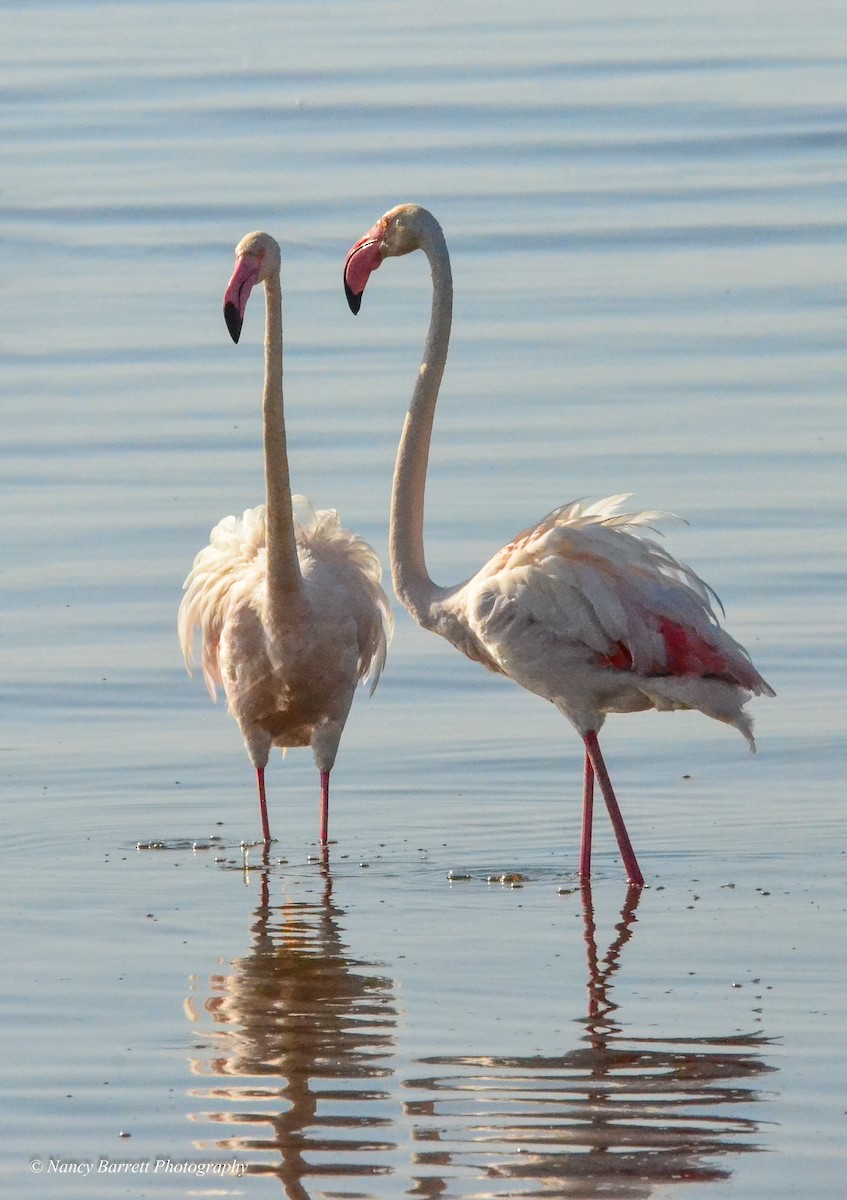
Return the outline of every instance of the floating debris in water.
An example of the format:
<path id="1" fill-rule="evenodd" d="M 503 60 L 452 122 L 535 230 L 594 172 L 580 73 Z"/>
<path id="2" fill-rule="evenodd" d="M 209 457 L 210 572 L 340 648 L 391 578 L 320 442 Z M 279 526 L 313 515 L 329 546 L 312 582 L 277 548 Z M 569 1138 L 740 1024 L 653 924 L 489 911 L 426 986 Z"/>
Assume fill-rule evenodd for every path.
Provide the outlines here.
<path id="1" fill-rule="evenodd" d="M 223 839 L 218 835 L 212 835 L 208 837 L 197 839 L 176 838 L 167 840 L 159 839 L 152 839 L 145 841 L 136 841 L 136 850 L 141 851 L 160 850 L 179 851 L 183 850 L 202 851 L 221 847 Z M 247 844 L 242 842 L 242 847 Z"/>
<path id="2" fill-rule="evenodd" d="M 471 876 L 469 873 L 455 870 L 450 870 L 448 873 L 448 880 L 452 882 L 465 882 L 471 880 Z"/>

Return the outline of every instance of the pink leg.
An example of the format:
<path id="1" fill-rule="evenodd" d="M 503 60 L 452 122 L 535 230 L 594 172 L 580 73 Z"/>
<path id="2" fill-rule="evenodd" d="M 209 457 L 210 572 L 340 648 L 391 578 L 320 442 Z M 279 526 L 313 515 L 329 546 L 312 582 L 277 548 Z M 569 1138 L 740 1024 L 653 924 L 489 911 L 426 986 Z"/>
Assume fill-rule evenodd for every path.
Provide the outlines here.
<path id="1" fill-rule="evenodd" d="M 579 865 L 579 873 L 583 880 L 590 880 L 593 821 L 594 772 L 589 755 L 586 751 L 584 767 L 584 781 L 582 823 L 581 843 Z"/>
<path id="2" fill-rule="evenodd" d="M 269 825 L 266 802 L 264 775 L 264 768 L 257 768 L 257 776 L 259 796 L 261 821 L 264 841 L 266 845 L 272 841 Z"/>
<path id="3" fill-rule="evenodd" d="M 320 771 L 320 832 L 319 836 L 321 845 L 326 845 L 328 841 L 329 790 L 329 785 L 330 771 Z"/>
<path id="4" fill-rule="evenodd" d="M 636 886 L 643 886 L 644 878 L 636 859 L 615 795 L 600 748 L 597 733 L 592 730 L 583 737 L 587 755 L 602 792 L 613 827 L 629 882 Z"/>

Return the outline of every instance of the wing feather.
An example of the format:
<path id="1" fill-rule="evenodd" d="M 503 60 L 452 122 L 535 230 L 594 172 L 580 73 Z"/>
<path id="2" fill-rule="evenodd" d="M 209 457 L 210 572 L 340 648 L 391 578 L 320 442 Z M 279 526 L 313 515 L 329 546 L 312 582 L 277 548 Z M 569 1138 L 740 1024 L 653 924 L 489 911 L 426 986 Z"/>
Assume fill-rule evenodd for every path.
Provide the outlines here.
<path id="1" fill-rule="evenodd" d="M 474 628 L 477 636 L 501 658 L 510 658 L 515 648 L 505 645 L 521 630 L 540 625 L 546 636 L 568 644 L 575 655 L 604 657 L 606 666 L 631 670 L 641 675 L 692 674 L 719 674 L 757 692 L 769 690 L 742 647 L 721 628 L 712 601 L 720 608 L 719 598 L 691 568 L 675 559 L 647 533 L 663 515 L 656 512 L 625 512 L 620 509 L 629 496 L 617 495 L 588 505 L 578 500 L 555 510 L 504 548 L 466 585 L 473 598 Z M 533 637 L 538 641 L 541 632 L 533 627 Z"/>
<path id="2" fill-rule="evenodd" d="M 266 510 L 264 504 L 245 511 L 242 517 L 226 516 L 211 532 L 209 545 L 199 552 L 184 585 L 185 592 L 178 615 L 178 636 L 187 668 L 191 670 L 197 633 L 202 640 L 201 661 L 205 682 L 213 700 L 222 681 L 220 649 L 222 633 L 236 606 L 249 603 L 262 617 L 266 577 Z M 315 510 L 303 496 L 294 496 L 293 507 L 298 555 L 305 579 L 318 563 L 343 595 L 346 613 L 354 619 L 358 646 L 358 680 L 370 679 L 372 694 L 384 666 L 394 626 L 390 603 L 381 585 L 381 567 L 375 551 L 362 538 L 343 527 L 335 510 Z"/>
<path id="3" fill-rule="evenodd" d="M 236 599 L 243 599 L 248 591 L 257 596 L 266 576 L 266 513 L 263 505 L 243 512 L 242 518 L 227 516 L 212 529 L 209 544 L 196 555 L 193 566 L 183 586 L 185 593 L 178 614 L 178 637 L 187 669 L 191 671 L 197 633 L 201 640 L 201 665 L 206 684 L 213 701 L 217 696 L 217 687 L 223 684 L 220 663 L 220 643 L 222 631 Z"/>
<path id="4" fill-rule="evenodd" d="M 387 650 L 393 634 L 394 620 L 389 600 L 381 584 L 382 568 L 375 550 L 363 538 L 342 526 L 337 511 L 332 509 L 315 510 L 304 496 L 294 496 L 293 503 L 301 567 L 306 573 L 309 557 L 333 567 L 339 580 L 350 593 L 351 609 L 356 621 L 359 651 L 358 678 L 363 682 L 370 680 L 369 694 L 373 694 L 385 665 Z"/>

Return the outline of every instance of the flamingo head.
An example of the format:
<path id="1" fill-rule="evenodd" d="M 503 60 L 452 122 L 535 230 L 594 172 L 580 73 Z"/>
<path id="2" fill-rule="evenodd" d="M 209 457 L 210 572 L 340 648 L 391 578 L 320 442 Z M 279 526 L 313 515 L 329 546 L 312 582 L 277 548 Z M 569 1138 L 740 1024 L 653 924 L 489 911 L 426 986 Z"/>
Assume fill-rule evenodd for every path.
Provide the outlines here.
<path id="1" fill-rule="evenodd" d="M 438 227 L 433 217 L 426 209 L 414 204 L 401 204 L 384 214 L 368 232 L 353 245 L 347 256 L 344 269 L 344 286 L 349 307 L 354 314 L 358 313 L 364 288 L 371 273 L 379 267 L 385 258 L 404 255 L 420 248 L 430 226 Z"/>
<path id="2" fill-rule="evenodd" d="M 239 340 L 247 303 L 250 293 L 256 284 L 265 282 L 269 276 L 280 270 L 280 249 L 278 244 L 268 233 L 254 231 L 243 238 L 235 249 L 236 267 L 224 294 L 224 317 L 231 336 L 236 344 Z"/>

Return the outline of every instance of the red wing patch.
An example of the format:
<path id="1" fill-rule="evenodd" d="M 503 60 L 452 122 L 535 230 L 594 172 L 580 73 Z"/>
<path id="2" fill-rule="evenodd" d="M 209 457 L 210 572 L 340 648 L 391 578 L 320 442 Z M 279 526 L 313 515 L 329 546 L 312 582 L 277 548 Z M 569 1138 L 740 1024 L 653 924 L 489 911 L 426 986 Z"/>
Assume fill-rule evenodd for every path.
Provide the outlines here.
<path id="1" fill-rule="evenodd" d="M 602 666 L 624 671 L 632 670 L 633 664 L 632 656 L 629 650 L 623 642 L 617 642 L 613 653 L 608 655 L 602 656 L 600 660 Z"/>
<path id="2" fill-rule="evenodd" d="M 658 627 L 665 645 L 666 665 L 661 674 L 680 675 L 713 676 L 728 678 L 732 676 L 729 664 L 720 652 L 694 633 L 665 618 Z M 628 671 L 633 670 L 633 659 L 629 648 L 622 642 L 617 642 L 612 652 L 599 658 L 601 665 L 615 670 Z"/>
<path id="3" fill-rule="evenodd" d="M 668 671 L 673 675 L 693 674 L 700 676 L 710 676 L 727 677 L 731 672 L 725 657 L 712 646 L 692 632 L 666 619 L 660 624 L 660 632 L 666 647 Z"/>

